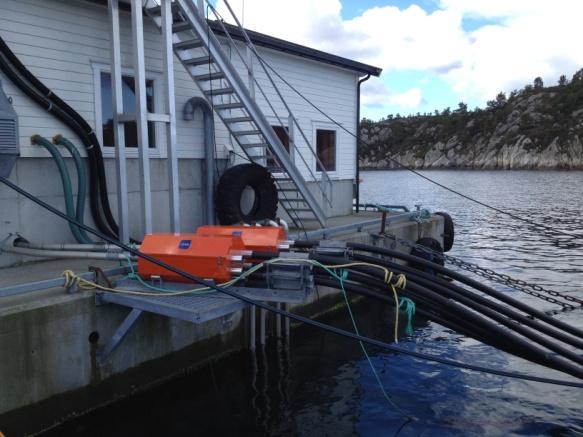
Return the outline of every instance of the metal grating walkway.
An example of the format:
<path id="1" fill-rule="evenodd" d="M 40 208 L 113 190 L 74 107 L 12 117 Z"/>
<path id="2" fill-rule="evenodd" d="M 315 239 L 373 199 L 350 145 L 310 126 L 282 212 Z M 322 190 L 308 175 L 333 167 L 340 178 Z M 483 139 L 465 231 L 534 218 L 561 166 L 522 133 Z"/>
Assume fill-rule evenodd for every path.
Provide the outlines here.
<path id="1" fill-rule="evenodd" d="M 107 292 L 99 293 L 99 300 L 104 303 L 112 303 L 140 310 L 186 321 L 196 323 L 202 323 L 222 317 L 231 314 L 244 308 L 246 304 L 240 300 L 223 295 L 217 294 L 207 295 L 163 296 L 157 297 L 125 295 L 117 293 Z M 137 286 L 132 286 L 131 289 L 137 290 Z M 148 289 L 143 288 L 145 292 Z"/>
<path id="2" fill-rule="evenodd" d="M 177 296 L 140 296 L 109 292 L 99 292 L 98 297 L 99 303 L 112 303 L 152 313 L 196 323 L 202 323 L 231 314 L 244 308 L 247 304 L 235 298 L 220 293 L 216 293 L 200 295 L 192 294 Z M 293 290 L 238 287 L 231 287 L 230 289 L 244 296 L 258 301 L 267 302 L 290 303 L 303 303 L 313 289 Z M 124 280 L 116 282 L 116 287 L 120 289 L 148 292 L 150 290 L 135 280 Z M 165 283 L 164 288 L 179 291 L 193 288 L 192 284 Z"/>

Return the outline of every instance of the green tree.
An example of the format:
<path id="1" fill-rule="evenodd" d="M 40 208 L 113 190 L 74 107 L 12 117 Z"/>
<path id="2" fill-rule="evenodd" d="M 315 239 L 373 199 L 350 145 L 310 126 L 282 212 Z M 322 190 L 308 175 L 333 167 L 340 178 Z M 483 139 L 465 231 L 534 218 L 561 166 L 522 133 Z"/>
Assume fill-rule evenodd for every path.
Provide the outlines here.
<path id="1" fill-rule="evenodd" d="M 544 85 L 543 81 L 541 77 L 536 77 L 533 82 L 533 85 L 535 89 L 540 89 L 544 87 Z"/>
<path id="2" fill-rule="evenodd" d="M 466 114 L 468 110 L 467 104 L 463 102 L 459 102 L 458 105 L 458 110 L 457 108 L 454 112 Z"/>
<path id="3" fill-rule="evenodd" d="M 565 74 L 561 75 L 558 81 L 558 85 L 561 86 L 566 86 L 568 83 L 566 76 L 564 75 Z"/>

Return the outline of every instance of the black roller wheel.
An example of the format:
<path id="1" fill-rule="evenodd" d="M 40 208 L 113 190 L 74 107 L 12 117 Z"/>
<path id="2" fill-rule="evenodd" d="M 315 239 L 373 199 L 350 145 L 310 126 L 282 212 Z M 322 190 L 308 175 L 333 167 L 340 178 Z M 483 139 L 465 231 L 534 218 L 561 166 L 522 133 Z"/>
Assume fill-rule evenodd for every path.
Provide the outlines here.
<path id="1" fill-rule="evenodd" d="M 423 246 L 429 249 L 433 252 L 438 252 L 436 253 L 431 253 L 430 251 L 426 251 L 421 248 L 415 247 L 411 250 L 410 254 L 423 259 L 442 266 L 444 265 L 444 258 L 439 254 L 443 254 L 443 249 L 440 243 L 435 238 L 425 237 L 416 241 L 416 245 Z M 432 268 L 413 262 L 409 262 L 410 267 L 435 275 L 437 273 Z"/>
<path id="2" fill-rule="evenodd" d="M 443 217 L 444 219 L 443 247 L 445 253 L 446 252 L 450 251 L 453 246 L 455 237 L 454 226 L 453 220 L 450 215 L 444 212 L 436 212 L 435 214 Z"/>
<path id="3" fill-rule="evenodd" d="M 238 165 L 227 169 L 221 177 L 217 186 L 216 206 L 219 223 L 223 225 L 230 225 L 240 223 L 247 223 L 267 219 L 275 219 L 277 211 L 278 197 L 277 189 L 272 175 L 263 167 L 257 164 L 252 163 Z"/>

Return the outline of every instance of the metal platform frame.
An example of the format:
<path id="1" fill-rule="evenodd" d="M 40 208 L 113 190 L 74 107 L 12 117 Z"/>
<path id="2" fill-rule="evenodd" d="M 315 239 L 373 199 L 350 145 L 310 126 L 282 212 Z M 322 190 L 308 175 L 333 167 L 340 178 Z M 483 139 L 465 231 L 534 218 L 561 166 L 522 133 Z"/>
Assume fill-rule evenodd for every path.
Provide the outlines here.
<path id="1" fill-rule="evenodd" d="M 183 295 L 156 296 L 135 295 L 103 291 L 97 291 L 96 296 L 96 304 L 101 305 L 110 303 L 127 307 L 130 311 L 106 344 L 97 350 L 97 361 L 100 366 L 106 365 L 110 357 L 121 344 L 144 312 L 150 313 L 198 324 L 225 317 L 225 324 L 233 314 L 250 306 L 250 329 L 249 348 L 256 349 L 256 308 L 242 301 L 219 292 L 201 294 L 191 293 Z M 310 270 L 305 266 L 294 265 L 291 270 L 283 266 L 274 267 L 271 272 L 267 269 L 267 283 L 272 288 L 240 287 L 229 287 L 230 290 L 248 298 L 261 302 L 275 303 L 277 308 L 281 308 L 282 303 L 286 310 L 289 304 L 300 304 L 306 301 L 314 289 Z M 118 289 L 152 293 L 151 285 L 171 292 L 193 290 L 193 284 L 168 282 L 162 284 L 159 280 L 150 284 L 131 279 L 123 279 L 116 282 L 115 287 Z M 266 339 L 266 327 L 267 311 L 261 308 L 259 323 L 259 343 L 264 346 Z M 289 319 L 285 319 L 283 326 L 281 316 L 276 315 L 276 336 L 281 337 L 282 333 L 287 337 L 290 331 Z"/>

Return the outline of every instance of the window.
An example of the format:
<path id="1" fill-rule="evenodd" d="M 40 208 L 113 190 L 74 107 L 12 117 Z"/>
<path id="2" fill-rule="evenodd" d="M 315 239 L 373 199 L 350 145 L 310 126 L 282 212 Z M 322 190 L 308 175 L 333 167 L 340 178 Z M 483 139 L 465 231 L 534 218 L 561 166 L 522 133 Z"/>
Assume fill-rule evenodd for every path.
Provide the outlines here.
<path id="1" fill-rule="evenodd" d="M 111 88 L 111 74 L 108 72 L 100 71 L 101 106 L 102 136 L 102 146 L 114 148 L 113 125 L 113 104 Z M 136 109 L 136 101 L 134 77 L 127 75 L 122 75 L 123 113 L 135 113 Z M 124 129 L 125 143 L 126 147 L 136 148 L 138 143 L 136 122 L 132 121 L 124 123 Z M 147 111 L 154 112 L 155 101 L 154 90 L 154 80 L 147 79 L 146 84 L 146 95 Z M 156 139 L 154 122 L 148 122 L 148 132 L 149 148 L 156 148 Z"/>
<path id="2" fill-rule="evenodd" d="M 322 166 L 318 162 L 316 167 L 317 171 L 322 171 L 322 167 L 323 165 L 325 171 L 336 171 L 336 131 L 333 130 L 317 129 L 316 134 L 316 152 L 319 160 L 322 164 Z"/>
<path id="3" fill-rule="evenodd" d="M 290 152 L 290 144 L 289 139 L 288 128 L 286 127 L 274 125 L 275 126 L 271 126 L 274 131 L 288 153 Z M 268 158 L 267 162 L 267 166 L 274 167 L 276 166 L 276 161 L 272 158 Z"/>
<path id="4" fill-rule="evenodd" d="M 272 128 L 287 151 L 289 154 L 290 150 L 290 147 L 288 129 L 287 127 L 279 126 L 272 126 Z"/>

